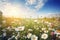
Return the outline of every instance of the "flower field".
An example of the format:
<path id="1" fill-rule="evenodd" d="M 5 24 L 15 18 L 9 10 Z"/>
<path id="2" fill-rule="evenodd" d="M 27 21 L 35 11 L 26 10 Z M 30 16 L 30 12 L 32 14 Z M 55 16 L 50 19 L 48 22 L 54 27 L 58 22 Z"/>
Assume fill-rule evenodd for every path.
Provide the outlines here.
<path id="1" fill-rule="evenodd" d="M 59 18 L 54 17 L 50 18 L 38 18 L 34 19 L 30 18 L 22 18 L 24 19 L 20 18 L 12 18 L 14 17 L 10 18 L 11 17 L 8 18 L 4 17 L 3 16 L 2 21 L 0 21 L 1 22 L 3 23 L 1 24 L 0 25 L 0 40 L 60 40 L 60 18 L 58 17 Z"/>

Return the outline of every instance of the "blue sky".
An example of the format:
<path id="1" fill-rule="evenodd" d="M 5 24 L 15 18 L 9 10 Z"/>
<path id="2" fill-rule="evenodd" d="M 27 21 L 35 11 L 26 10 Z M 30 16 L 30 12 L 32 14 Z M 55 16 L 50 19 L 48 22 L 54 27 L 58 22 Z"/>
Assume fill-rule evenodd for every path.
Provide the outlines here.
<path id="1" fill-rule="evenodd" d="M 48 0 L 44 6 L 43 5 L 42 9 L 39 9 L 44 12 L 49 12 L 53 13 L 60 12 L 60 0 Z"/>
<path id="2" fill-rule="evenodd" d="M 60 13 L 60 0 L 0 0 L 0 10 L 2 10 L 4 15 L 9 16 L 10 15 L 10 16 L 13 16 L 13 15 L 16 16 L 17 15 L 19 17 L 21 16 L 21 17 L 24 17 L 27 16 L 27 17 L 32 16 L 35 17 L 37 16 L 40 15 L 40 16 L 43 15 L 43 16 L 47 16 L 46 14 L 59 14 Z M 11 8 L 10 7 L 11 7 Z M 16 9 L 16 10 L 15 10 Z M 11 11 L 12 10 L 12 11 Z M 19 15 L 19 16 L 18 15 Z"/>
<path id="3" fill-rule="evenodd" d="M 60 0 L 47 0 L 47 2 L 43 5 L 45 6 L 41 6 L 43 7 L 37 11 L 41 12 L 52 12 L 57 13 L 55 12 L 60 12 Z M 24 7 L 26 2 L 25 0 L 12 0 L 14 1 L 10 0 L 13 4 L 14 2 L 17 3 L 22 4 Z M 34 5 L 30 5 L 27 7 L 31 7 L 29 8 L 34 9 Z"/>

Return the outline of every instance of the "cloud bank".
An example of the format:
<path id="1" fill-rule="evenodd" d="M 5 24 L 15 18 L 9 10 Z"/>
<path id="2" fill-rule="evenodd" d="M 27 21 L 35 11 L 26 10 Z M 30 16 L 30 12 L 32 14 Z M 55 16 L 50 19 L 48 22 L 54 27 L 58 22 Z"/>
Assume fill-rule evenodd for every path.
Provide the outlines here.
<path id="1" fill-rule="evenodd" d="M 26 0 L 26 4 L 27 6 L 33 6 L 35 8 L 35 10 L 38 10 L 43 7 L 47 1 L 47 0 Z M 34 6 L 33 5 L 34 5 Z"/>
<path id="2" fill-rule="evenodd" d="M 47 0 L 24 0 L 26 1 L 25 5 L 27 6 L 25 8 L 22 4 L 16 3 L 18 4 L 13 3 L 13 5 L 10 1 L 9 3 L 10 0 L 0 0 L 0 9 L 3 13 L 4 16 L 8 17 L 15 16 L 13 17 L 17 17 L 21 18 L 19 17 L 26 18 L 24 17 L 31 18 L 29 17 L 36 18 L 40 15 L 41 17 L 41 15 L 36 12 L 38 10 L 43 7 L 46 1 Z M 35 9 L 33 11 L 31 7 L 31 10 L 28 6 L 28 5 L 33 6 L 31 5 L 36 5 L 34 7 Z"/>

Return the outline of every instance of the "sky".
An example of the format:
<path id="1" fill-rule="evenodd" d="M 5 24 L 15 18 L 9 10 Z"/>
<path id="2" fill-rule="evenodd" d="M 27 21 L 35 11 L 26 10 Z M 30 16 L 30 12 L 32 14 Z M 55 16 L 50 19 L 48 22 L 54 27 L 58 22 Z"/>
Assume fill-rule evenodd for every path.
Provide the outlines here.
<path id="1" fill-rule="evenodd" d="M 9 17 L 13 16 L 16 17 L 20 17 L 25 18 L 26 17 L 31 18 L 29 17 L 35 18 L 43 16 L 44 17 L 49 15 L 50 14 L 60 14 L 60 0 L 0 0 L 0 11 L 2 11 L 4 16 Z"/>

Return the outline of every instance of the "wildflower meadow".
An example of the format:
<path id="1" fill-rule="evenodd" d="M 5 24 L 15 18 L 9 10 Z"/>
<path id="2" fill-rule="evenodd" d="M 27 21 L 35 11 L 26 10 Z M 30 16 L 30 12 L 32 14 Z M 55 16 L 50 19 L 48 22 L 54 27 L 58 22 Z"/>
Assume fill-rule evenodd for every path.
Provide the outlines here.
<path id="1" fill-rule="evenodd" d="M 3 23 L 1 24 L 0 25 L 0 40 L 60 40 L 60 18 L 58 17 L 46 18 L 47 17 L 41 18 L 34 18 L 36 19 L 30 18 L 21 18 L 7 17 L 3 17 L 1 21 Z"/>

